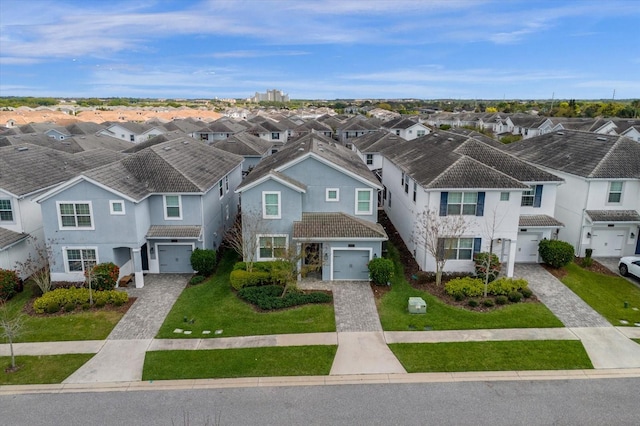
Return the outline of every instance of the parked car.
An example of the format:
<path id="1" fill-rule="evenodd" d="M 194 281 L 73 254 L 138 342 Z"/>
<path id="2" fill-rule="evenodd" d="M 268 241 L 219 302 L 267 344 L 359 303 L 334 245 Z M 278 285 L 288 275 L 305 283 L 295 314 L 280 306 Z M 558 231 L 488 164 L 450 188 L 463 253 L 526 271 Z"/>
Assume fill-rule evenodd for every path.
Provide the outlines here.
<path id="1" fill-rule="evenodd" d="M 619 270 L 621 275 L 625 276 L 629 275 L 633 275 L 638 278 L 640 278 L 640 256 L 629 256 L 620 258 L 619 266 Z"/>

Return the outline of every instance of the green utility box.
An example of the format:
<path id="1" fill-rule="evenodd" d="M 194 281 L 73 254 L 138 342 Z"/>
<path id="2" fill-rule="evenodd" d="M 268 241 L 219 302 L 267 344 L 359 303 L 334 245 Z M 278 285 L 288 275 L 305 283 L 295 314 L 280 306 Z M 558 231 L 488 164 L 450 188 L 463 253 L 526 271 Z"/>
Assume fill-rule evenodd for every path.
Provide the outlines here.
<path id="1" fill-rule="evenodd" d="M 422 298 L 418 297 L 410 297 L 408 303 L 408 309 L 409 313 L 414 314 L 426 314 L 426 303 Z"/>

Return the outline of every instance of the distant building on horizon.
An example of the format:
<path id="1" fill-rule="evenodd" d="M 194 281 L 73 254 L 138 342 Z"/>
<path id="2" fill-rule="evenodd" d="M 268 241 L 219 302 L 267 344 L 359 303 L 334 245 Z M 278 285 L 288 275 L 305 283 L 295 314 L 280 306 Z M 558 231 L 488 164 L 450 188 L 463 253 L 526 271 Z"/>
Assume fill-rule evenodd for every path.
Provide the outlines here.
<path id="1" fill-rule="evenodd" d="M 251 101 L 257 103 L 262 101 L 277 102 L 289 102 L 289 95 L 280 90 L 274 89 L 270 90 L 267 90 L 266 93 L 260 93 L 256 92 L 254 97 L 250 98 Z"/>

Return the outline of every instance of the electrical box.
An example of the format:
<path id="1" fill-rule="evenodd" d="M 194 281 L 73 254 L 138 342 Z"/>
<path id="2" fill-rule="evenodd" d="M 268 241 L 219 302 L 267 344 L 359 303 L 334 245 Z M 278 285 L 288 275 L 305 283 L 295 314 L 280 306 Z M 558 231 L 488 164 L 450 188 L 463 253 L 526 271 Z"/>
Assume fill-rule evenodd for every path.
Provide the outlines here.
<path id="1" fill-rule="evenodd" d="M 426 307 L 427 309 L 426 303 L 422 298 L 418 297 L 410 297 L 408 303 L 408 309 L 409 313 L 416 314 L 426 314 Z"/>

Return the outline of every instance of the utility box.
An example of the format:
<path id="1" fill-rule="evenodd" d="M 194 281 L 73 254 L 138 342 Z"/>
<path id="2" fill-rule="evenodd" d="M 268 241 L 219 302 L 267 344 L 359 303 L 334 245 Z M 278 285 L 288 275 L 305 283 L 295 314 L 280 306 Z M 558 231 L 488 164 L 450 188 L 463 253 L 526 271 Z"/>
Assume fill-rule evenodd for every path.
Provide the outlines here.
<path id="1" fill-rule="evenodd" d="M 414 314 L 426 314 L 426 303 L 422 298 L 418 297 L 410 297 L 408 303 L 408 309 L 409 313 Z"/>

